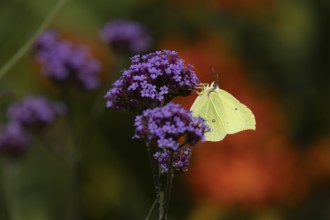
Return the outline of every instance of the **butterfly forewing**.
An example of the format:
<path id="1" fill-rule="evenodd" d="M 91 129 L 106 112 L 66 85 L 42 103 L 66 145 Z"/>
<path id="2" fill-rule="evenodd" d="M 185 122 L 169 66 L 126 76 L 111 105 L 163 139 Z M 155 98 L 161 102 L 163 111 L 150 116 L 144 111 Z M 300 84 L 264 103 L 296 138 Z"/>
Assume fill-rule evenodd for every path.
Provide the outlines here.
<path id="1" fill-rule="evenodd" d="M 198 97 L 197 97 L 190 110 L 192 111 L 194 116 L 199 116 L 203 118 L 206 122 L 206 124 L 211 128 L 210 132 L 206 132 L 205 135 L 205 139 L 208 141 L 218 141 L 222 140 L 225 136 L 226 134 L 223 126 L 218 115 L 217 114 L 216 109 L 213 105 L 209 96 L 209 91 L 202 91 Z M 212 91 L 211 94 L 213 93 Z"/>

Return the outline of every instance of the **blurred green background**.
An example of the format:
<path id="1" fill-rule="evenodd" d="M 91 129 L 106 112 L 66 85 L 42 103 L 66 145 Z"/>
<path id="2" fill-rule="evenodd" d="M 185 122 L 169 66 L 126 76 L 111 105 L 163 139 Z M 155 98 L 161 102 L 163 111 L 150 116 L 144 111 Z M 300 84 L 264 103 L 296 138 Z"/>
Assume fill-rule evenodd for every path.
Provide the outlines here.
<path id="1" fill-rule="evenodd" d="M 131 219 L 144 219 L 155 197 L 150 169 L 144 144 L 132 139 L 134 116 L 105 108 L 103 96 L 120 74 L 119 70 L 129 67 L 129 55 L 118 57 L 100 38 L 100 30 L 109 21 L 115 18 L 124 18 L 139 21 L 147 27 L 153 38 L 153 47 L 150 52 L 160 49 L 176 50 L 187 63 L 193 64 L 202 82 L 209 83 L 216 79 L 212 69 L 219 74 L 221 87 L 235 95 L 255 113 L 257 124 L 257 131 L 247 131 L 228 136 L 224 141 L 216 143 L 203 143 L 194 148 L 190 171 L 175 178 L 169 219 L 206 220 L 284 220 L 289 219 L 330 220 L 330 45 L 330 31 L 329 27 L 330 1 L 296 0 L 184 0 L 179 1 L 125 0 L 120 1 L 98 0 L 68 0 L 49 26 L 74 42 L 86 44 L 102 63 L 103 68 L 102 75 L 104 80 L 101 89 L 90 93 L 77 91 L 69 95 L 74 118 L 63 118 L 42 133 L 24 157 L 11 161 L 2 158 L 0 201 L 0 220 L 47 220 L 70 219 L 74 211 L 80 220 Z M 57 1 L 51 0 L 12 0 L 0 2 L 0 67 L 4 65 L 35 32 Z M 61 101 L 61 95 L 57 88 L 42 77 L 32 51 L 28 51 L 0 80 L 0 106 L 2 123 L 6 122 L 5 112 L 9 104 L 29 94 L 42 95 Z M 81 162 L 76 185 L 72 188 L 70 184 L 72 177 L 66 157 L 68 145 L 73 134 L 78 139 Z M 175 100 L 189 109 L 196 95 Z M 74 121 L 73 132 L 68 125 L 69 119 Z M 73 199 L 77 207 L 71 207 Z M 14 212 L 16 217 L 9 217 Z"/>

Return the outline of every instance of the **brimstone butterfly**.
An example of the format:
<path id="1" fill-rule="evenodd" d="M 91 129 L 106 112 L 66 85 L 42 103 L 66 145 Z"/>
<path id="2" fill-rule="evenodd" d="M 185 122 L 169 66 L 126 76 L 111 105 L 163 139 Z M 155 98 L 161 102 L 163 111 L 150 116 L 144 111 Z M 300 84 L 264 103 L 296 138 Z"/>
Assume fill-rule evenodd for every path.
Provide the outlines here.
<path id="1" fill-rule="evenodd" d="M 254 116 L 251 110 L 247 107 L 241 103 L 233 96 L 227 92 L 221 89 L 213 83 L 211 84 L 202 84 L 201 88 L 202 90 L 194 102 L 190 110 L 192 111 L 194 116 L 200 116 L 206 120 L 206 124 L 210 127 L 211 131 L 205 133 L 205 137 L 206 141 L 219 141 L 223 139 L 227 134 L 231 134 L 236 133 L 240 131 L 250 129 L 255 130 L 256 121 Z"/>

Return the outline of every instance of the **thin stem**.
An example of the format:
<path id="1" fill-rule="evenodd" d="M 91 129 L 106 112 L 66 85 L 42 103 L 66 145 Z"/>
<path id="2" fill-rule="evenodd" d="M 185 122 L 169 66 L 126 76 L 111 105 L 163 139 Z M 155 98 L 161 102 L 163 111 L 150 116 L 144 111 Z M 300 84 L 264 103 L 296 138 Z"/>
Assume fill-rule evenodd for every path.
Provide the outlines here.
<path id="1" fill-rule="evenodd" d="M 159 220 L 160 220 L 164 219 L 162 218 L 164 214 L 165 210 L 164 208 L 165 206 L 165 190 L 163 189 L 161 189 L 159 193 L 159 201 L 158 199 L 159 207 Z"/>
<path id="2" fill-rule="evenodd" d="M 171 173 L 168 174 L 167 181 L 168 181 L 167 186 L 166 194 L 167 196 L 165 202 L 165 211 L 167 215 L 167 213 L 170 201 L 171 194 L 174 176 L 173 170 L 173 166 L 171 169 Z"/>
<path id="3" fill-rule="evenodd" d="M 41 32 L 45 29 L 52 20 L 58 13 L 63 6 L 66 1 L 67 0 L 58 0 L 47 16 L 40 25 L 37 29 L 36 31 L 23 45 L 9 60 L 0 70 L 0 78 L 4 76 L 12 67 L 26 52 L 32 45 Z"/>
<path id="4" fill-rule="evenodd" d="M 154 185 L 156 194 L 156 198 L 151 208 L 147 217 L 146 216 L 146 220 L 149 219 L 149 218 L 157 203 L 159 203 L 161 196 L 161 175 L 160 177 L 161 173 L 158 163 L 155 159 L 154 157 L 151 143 L 148 140 L 146 143 L 148 156 L 150 165 L 152 172 Z"/>
<path id="5" fill-rule="evenodd" d="M 58 152 L 51 143 L 53 142 L 47 140 L 46 133 L 43 131 L 45 130 L 41 130 L 37 132 L 35 132 L 35 139 L 39 144 L 42 148 L 46 149 L 48 152 L 49 153 L 53 155 L 59 156 L 59 150 Z"/>
<path id="6" fill-rule="evenodd" d="M 156 205 L 158 202 L 158 196 L 153 203 L 150 209 L 146 218 L 145 219 L 145 220 L 149 220 L 151 215 L 152 215 L 153 211 L 156 206 Z"/>
<path id="7" fill-rule="evenodd" d="M 159 217 L 160 219 L 162 215 L 163 217 L 164 210 L 165 196 L 165 192 L 164 183 L 165 181 L 163 169 L 159 163 L 158 164 L 158 171 L 159 189 L 158 195 L 159 213 Z"/>
<path id="8" fill-rule="evenodd" d="M 75 120 L 73 100 L 71 92 L 68 87 L 62 87 L 61 90 L 62 94 L 62 98 L 67 106 L 67 120 L 70 138 L 69 137 L 69 142 L 67 160 L 69 172 L 69 177 L 68 182 L 69 180 L 71 194 L 68 199 L 68 219 L 73 220 L 80 219 L 80 212 L 79 208 L 80 202 L 79 194 L 80 180 L 79 174 L 80 174 L 81 151 L 80 150 L 77 135 Z"/>
<path id="9" fill-rule="evenodd" d="M 5 180 L 4 181 L 4 189 L 5 199 L 8 210 L 9 219 L 12 220 L 23 220 L 22 214 L 20 208 L 19 184 L 20 182 L 18 178 L 19 178 L 19 169 L 18 164 L 13 164 L 12 161 L 6 160 L 4 166 L 4 175 Z"/>
<path id="10" fill-rule="evenodd" d="M 151 144 L 148 140 L 146 143 L 148 156 L 152 172 L 153 176 L 154 183 L 155 189 L 157 196 L 158 196 L 160 189 L 160 184 L 159 171 L 158 164 L 154 157 Z"/>
<path id="11" fill-rule="evenodd" d="M 171 151 L 169 151 L 170 156 L 168 164 L 168 170 L 167 174 L 166 183 L 165 193 L 163 205 L 163 212 L 161 216 L 160 214 L 160 220 L 167 220 L 167 214 L 170 198 L 171 191 L 172 187 L 173 177 L 173 152 Z"/>

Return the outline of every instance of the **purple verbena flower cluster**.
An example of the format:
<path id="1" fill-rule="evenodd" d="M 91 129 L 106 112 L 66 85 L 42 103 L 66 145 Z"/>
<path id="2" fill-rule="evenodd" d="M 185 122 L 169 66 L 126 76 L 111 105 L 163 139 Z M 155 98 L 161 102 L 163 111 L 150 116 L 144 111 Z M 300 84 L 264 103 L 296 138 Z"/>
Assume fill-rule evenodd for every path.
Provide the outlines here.
<path id="1" fill-rule="evenodd" d="M 159 148 L 166 149 L 176 150 L 180 147 L 185 145 L 189 145 L 193 146 L 199 141 L 204 140 L 204 133 L 208 131 L 209 129 L 202 118 L 198 117 L 194 117 L 191 112 L 185 109 L 178 104 L 170 103 L 164 106 L 152 109 L 145 110 L 142 114 L 137 116 L 134 124 L 136 128 L 134 138 L 147 141 L 155 142 Z"/>
<path id="2" fill-rule="evenodd" d="M 13 103 L 8 109 L 7 114 L 11 121 L 17 122 L 23 126 L 34 127 L 38 127 L 46 125 L 51 123 L 55 120 L 57 116 L 62 115 L 66 112 L 66 108 L 64 104 L 59 102 L 54 102 L 50 101 L 44 97 L 27 96 L 25 99 L 20 102 Z"/>
<path id="3" fill-rule="evenodd" d="M 38 130 L 51 123 L 59 116 L 64 114 L 66 112 L 66 108 L 64 104 L 59 102 L 53 102 L 49 100 L 44 97 L 32 96 L 26 96 L 22 101 L 11 104 L 7 110 L 7 115 L 9 119 L 8 123 L 0 128 L 0 153 L 13 157 L 19 156 L 23 154 L 30 145 L 29 129 Z"/>
<path id="4" fill-rule="evenodd" d="M 190 165 L 190 158 L 192 153 L 190 148 L 185 147 L 181 147 L 173 153 L 173 160 L 172 164 L 175 175 L 176 174 L 187 172 Z M 154 157 L 158 162 L 161 166 L 164 172 L 168 172 L 168 167 L 170 158 L 169 151 L 165 150 L 161 152 L 159 151 L 154 154 Z"/>
<path id="5" fill-rule="evenodd" d="M 195 73 L 192 69 L 192 65 L 185 66 L 183 61 L 175 51 L 163 50 L 147 54 L 143 56 L 137 55 L 131 58 L 131 66 L 122 72 L 122 76 L 114 83 L 112 88 L 107 93 L 105 97 L 107 100 L 107 107 L 111 107 L 123 111 L 130 111 L 134 113 L 140 113 L 144 110 L 161 106 L 167 103 L 177 96 L 184 96 L 189 95 L 199 82 L 199 81 Z"/>
<path id="6" fill-rule="evenodd" d="M 66 84 L 78 86 L 86 90 L 91 90 L 95 89 L 99 86 L 100 82 L 99 74 L 101 70 L 101 66 L 98 60 L 94 59 L 87 48 L 82 45 L 76 45 L 68 41 L 59 38 L 56 32 L 48 31 L 42 33 L 36 41 L 34 46 L 37 60 L 42 64 L 42 68 L 43 74 L 61 85 Z"/>
<path id="7" fill-rule="evenodd" d="M 27 134 L 20 124 L 18 123 L 12 122 L 5 125 L 0 128 L 0 150 L 1 154 L 7 155 L 11 157 L 16 157 L 21 155 L 25 152 L 29 145 L 30 140 Z"/>
<path id="8" fill-rule="evenodd" d="M 105 26 L 101 32 L 101 36 L 115 51 L 122 52 L 126 52 L 139 53 L 147 51 L 151 45 L 151 38 L 149 34 L 143 25 L 135 21 L 131 21 L 123 19 L 115 19 L 110 22 Z"/>

